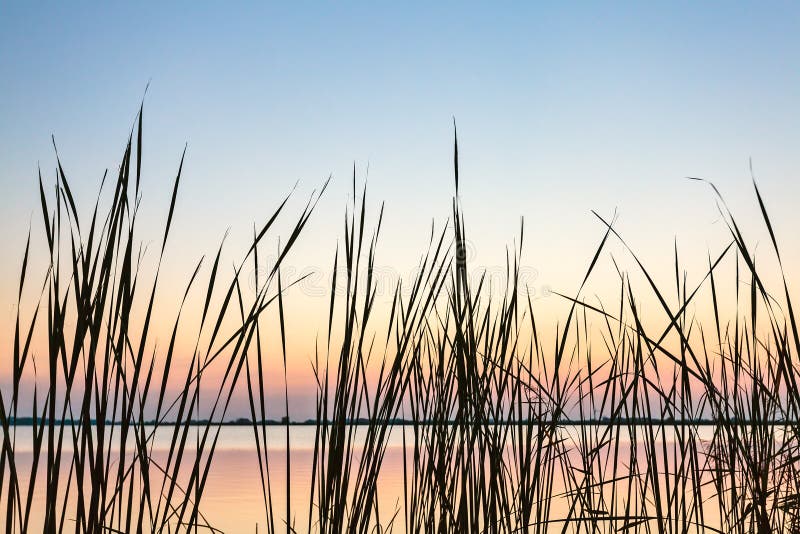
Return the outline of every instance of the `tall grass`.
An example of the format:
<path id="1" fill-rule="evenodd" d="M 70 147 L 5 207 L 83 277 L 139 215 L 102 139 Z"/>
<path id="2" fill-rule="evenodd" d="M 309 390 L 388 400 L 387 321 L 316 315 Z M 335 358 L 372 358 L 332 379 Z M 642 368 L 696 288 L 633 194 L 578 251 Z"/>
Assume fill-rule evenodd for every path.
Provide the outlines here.
<path id="1" fill-rule="evenodd" d="M 22 296 L 28 277 L 29 237 L 22 266 L 12 360 L 12 392 L 0 392 L 0 420 L 4 433 L 0 467 L 0 497 L 5 505 L 6 532 L 28 532 L 36 518 L 44 532 L 176 531 L 209 526 L 199 507 L 221 429 L 217 424 L 224 420 L 261 314 L 276 302 L 265 286 L 247 309 L 241 299 L 241 269 L 287 204 L 283 201 L 256 235 L 251 249 L 222 290 L 221 304 L 214 309 L 212 295 L 219 290 L 219 251 L 202 292 L 205 297 L 199 331 L 190 332 L 180 326 L 185 299 L 199 278 L 201 260 L 191 274 L 166 348 L 153 346 L 149 338 L 162 259 L 167 248 L 184 158 L 179 163 L 151 287 L 139 278 L 145 256 L 135 232 L 139 204 L 142 161 L 142 114 L 140 109 L 135 132 L 131 132 L 115 180 L 109 180 L 112 191 L 105 214 L 101 214 L 102 188 L 90 220 L 81 219 L 59 160 L 54 195 L 48 194 L 40 175 L 39 189 L 49 259 L 39 299 L 24 322 Z M 22 401 L 20 393 L 26 369 L 38 365 L 30 350 L 36 332 L 47 340 L 47 357 L 33 371 L 45 374 L 45 391 L 41 394 L 39 378 L 33 391 L 32 461 L 20 457 L 16 428 Z M 223 378 L 209 395 L 213 402 L 195 435 L 190 429 L 197 419 L 201 377 L 212 364 L 224 369 Z M 299 217 L 268 278 L 272 278 L 305 225 L 318 198 L 314 196 Z M 179 336 L 197 338 L 187 366 L 179 368 L 173 366 Z M 166 459 L 153 454 L 154 436 L 158 431 L 171 437 Z M 32 508 L 34 491 L 42 484 L 47 489 L 42 510 Z M 222 328 L 238 318 L 230 332 Z"/>
<path id="2" fill-rule="evenodd" d="M 207 276 L 200 261 L 189 276 L 167 347 L 155 346 L 150 335 L 161 267 L 175 210 L 183 158 L 180 162 L 151 283 L 145 287 L 144 255 L 134 231 L 141 196 L 142 110 L 121 161 L 110 195 L 101 191 L 90 219 L 81 219 L 61 163 L 53 190 L 38 181 L 49 262 L 40 282 L 29 271 L 30 235 L 22 262 L 9 391 L 0 391 L 0 423 L 4 428 L 0 467 L 0 504 L 5 509 L 6 531 L 165 532 L 216 530 L 201 510 L 208 477 L 234 392 L 246 390 L 264 510 L 262 526 L 269 532 L 677 532 L 800 532 L 800 391 L 797 380 L 800 337 L 776 236 L 758 187 L 754 191 L 780 272 L 778 290 L 774 293 L 736 221 L 713 186 L 731 241 L 712 258 L 699 284 L 690 285 L 675 250 L 673 288 L 662 288 L 609 221 L 597 215 L 603 235 L 596 249 L 585 256 L 586 272 L 574 294 L 555 294 L 568 305 L 554 332 L 546 327 L 520 275 L 524 225 L 507 257 L 505 286 L 499 293 L 483 276 L 473 280 L 467 260 L 467 220 L 459 200 L 458 147 L 454 144 L 455 194 L 448 223 L 432 233 L 415 278 L 397 284 L 388 310 L 376 308 L 375 264 L 379 249 L 383 207 L 371 229 L 366 190 L 359 194 L 353 177 L 352 204 L 346 209 L 343 246 L 335 249 L 328 312 L 312 369 L 317 383 L 316 425 L 308 496 L 292 487 L 291 414 L 286 372 L 290 358 L 284 302 L 296 280 L 285 280 L 280 266 L 304 229 L 324 189 L 310 197 L 266 272 L 260 250 L 289 201 L 285 197 L 259 230 L 228 281 L 220 281 L 221 244 Z M 612 256 L 618 275 L 618 297 L 610 306 L 583 294 L 613 241 L 623 247 L 635 269 L 628 274 Z M 381 479 L 391 435 L 402 439 L 403 501 L 387 506 Z M 285 428 L 267 422 L 268 363 L 278 357 L 283 367 Z M 276 478 L 267 436 L 283 432 L 286 479 Z M 189 330 L 180 319 L 190 291 L 204 301 L 198 329 Z M 275 308 L 281 354 L 266 350 L 267 311 Z M 20 418 L 33 415 L 31 444 L 22 444 L 16 433 Z M 242 291 L 242 269 L 256 273 L 254 296 Z M 169 450 L 160 456 L 153 450 L 156 431 L 169 436 Z M 697 319 L 690 311 L 702 301 L 713 311 L 713 321 Z M 32 347 L 39 336 L 47 341 L 47 359 L 33 358 Z M 35 372 L 35 389 L 24 394 L 24 379 Z M 34 493 L 44 485 L 43 509 L 34 506 Z M 221 370 L 218 381 L 203 377 L 212 365 Z M 192 353 L 178 354 L 177 345 L 191 339 Z M 388 326 L 375 327 L 377 313 L 388 313 Z M 724 281 L 725 267 L 735 267 L 734 280 Z M 664 329 L 653 328 L 653 316 L 666 320 Z M 33 291 L 39 296 L 34 304 L 22 298 Z M 278 493 L 286 508 L 273 506 Z"/>

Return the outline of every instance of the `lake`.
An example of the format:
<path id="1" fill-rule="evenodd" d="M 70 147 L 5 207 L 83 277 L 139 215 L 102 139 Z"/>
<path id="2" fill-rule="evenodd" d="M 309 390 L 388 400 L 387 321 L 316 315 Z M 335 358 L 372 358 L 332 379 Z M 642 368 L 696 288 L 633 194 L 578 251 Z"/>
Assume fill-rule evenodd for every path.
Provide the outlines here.
<path id="1" fill-rule="evenodd" d="M 211 526 L 224 532 L 265 532 L 265 507 L 256 448 L 252 428 L 247 426 L 221 426 L 219 440 L 202 499 L 201 512 Z M 291 514 L 298 533 L 307 530 L 310 485 L 315 434 L 314 426 L 291 426 L 289 432 L 291 455 Z M 379 508 L 384 522 L 397 512 L 394 527 L 396 532 L 404 532 L 403 445 L 401 427 L 396 427 L 389 437 L 379 485 Z M 281 426 L 267 426 L 272 503 L 276 517 L 284 517 L 286 504 L 286 428 Z M 16 450 L 18 467 L 23 473 L 30 470 L 32 428 L 20 426 L 16 430 Z M 164 462 L 169 452 L 171 436 L 168 428 L 160 428 L 153 440 L 151 457 L 157 462 Z M 567 488 L 563 481 L 555 486 L 551 517 L 567 517 L 567 499 L 556 495 Z M 674 461 L 676 449 L 672 448 L 674 431 L 666 428 L 661 438 L 665 456 L 657 460 L 658 465 Z M 42 466 L 33 499 L 33 510 L 41 509 L 46 499 Z M 195 450 L 196 434 L 203 427 L 192 427 L 182 474 L 186 474 L 191 467 L 191 452 Z M 562 427 L 559 431 L 566 440 L 576 440 L 584 427 Z M 713 436 L 713 427 L 699 427 L 695 429 L 702 443 Z M 712 502 L 704 517 L 708 525 L 719 520 L 714 514 L 714 503 Z M 625 458 L 630 450 L 630 441 L 624 438 L 618 445 L 622 452 L 620 457 Z M 41 531 L 41 518 L 34 512 L 31 531 Z M 575 465 L 580 465 L 578 448 L 570 449 L 569 456 L 574 456 Z M 363 440 L 365 428 L 359 427 L 356 434 Z M 555 523 L 554 529 L 560 531 L 564 524 Z M 62 476 L 68 476 L 68 466 L 64 466 Z"/>

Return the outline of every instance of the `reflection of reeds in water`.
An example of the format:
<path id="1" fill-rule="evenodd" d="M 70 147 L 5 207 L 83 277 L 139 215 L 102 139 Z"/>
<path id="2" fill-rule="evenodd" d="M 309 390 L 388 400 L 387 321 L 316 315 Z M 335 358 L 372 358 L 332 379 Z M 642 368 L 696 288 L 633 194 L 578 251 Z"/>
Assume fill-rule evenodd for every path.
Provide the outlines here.
<path id="1" fill-rule="evenodd" d="M 284 388 L 286 429 L 267 424 L 265 310 L 276 308 L 285 372 L 287 359 L 284 291 L 295 282 L 282 279 L 280 265 L 300 235 L 320 196 L 313 193 L 267 272 L 259 269 L 259 247 L 286 205 L 285 198 L 259 231 L 228 283 L 217 281 L 221 246 L 204 287 L 199 332 L 185 332 L 177 315 L 167 349 L 147 345 L 159 271 L 174 211 L 180 171 L 176 179 L 152 286 L 139 279 L 142 254 L 135 241 L 142 150 L 141 115 L 127 145 L 107 210 L 101 210 L 102 194 L 88 223 L 80 218 L 66 177 L 60 167 L 53 201 L 40 180 L 41 204 L 50 260 L 38 302 L 24 323 L 18 310 L 13 350 L 12 391 L 0 393 L 0 421 L 4 429 L 0 470 L 0 503 L 5 509 L 7 532 L 26 532 L 39 520 L 45 532 L 192 531 L 213 529 L 202 513 L 203 494 L 231 399 L 236 388 L 247 388 L 267 530 L 323 532 L 405 530 L 409 532 L 799 532 L 798 362 L 800 338 L 786 282 L 779 297 L 771 296 L 733 217 L 720 199 L 733 242 L 710 262 L 701 284 L 689 287 L 675 254 L 675 296 L 659 288 L 635 255 L 631 254 L 669 326 L 658 332 L 645 327 L 641 300 L 625 273 L 619 271 L 619 298 L 612 308 L 584 301 L 582 291 L 610 239 L 624 243 L 609 221 L 577 292 L 553 340 L 545 345 L 527 289 L 518 285 L 521 241 L 507 260 L 507 285 L 502 292 L 467 277 L 465 220 L 458 199 L 458 157 L 455 149 L 456 194 L 450 227 L 434 232 L 416 277 L 395 290 L 386 331 L 372 329 L 376 288 L 373 272 L 381 218 L 372 232 L 366 226 L 366 193 L 347 210 L 343 247 L 335 252 L 334 273 L 344 264 L 344 296 L 337 296 L 333 275 L 326 338 L 319 344 L 314 368 L 318 396 L 309 501 L 299 511 L 292 499 L 289 391 Z M 31 347 L 38 334 L 47 339 L 47 360 L 34 371 L 46 372 L 46 391 L 32 390 L 32 444 L 20 445 L 17 436 L 24 374 L 34 365 Z M 380 477 L 389 435 L 402 433 L 403 501 L 388 509 L 381 499 Z M 735 320 L 725 320 L 720 297 L 719 265 L 736 261 Z M 285 481 L 271 476 L 267 435 L 285 430 Z M 710 294 L 714 320 L 705 325 L 688 314 L 702 290 Z M 209 415 L 198 425 L 201 378 L 212 363 L 223 370 L 219 383 L 202 382 Z M 177 338 L 196 337 L 189 366 L 173 365 Z M 253 263 L 256 295 L 247 300 L 241 289 L 241 268 Z M 171 434 L 169 453 L 153 455 L 155 430 Z M 589 318 L 601 321 L 602 349 L 591 343 Z M 758 189 L 756 195 L 779 263 L 778 245 Z M 28 281 L 29 237 L 20 277 L 19 300 Z M 43 510 L 33 506 L 33 494 L 45 485 Z M 183 300 L 201 275 L 199 263 L 188 282 Z M 698 419 L 711 425 L 710 439 L 701 439 Z M 272 506 L 277 492 L 286 509 Z"/>

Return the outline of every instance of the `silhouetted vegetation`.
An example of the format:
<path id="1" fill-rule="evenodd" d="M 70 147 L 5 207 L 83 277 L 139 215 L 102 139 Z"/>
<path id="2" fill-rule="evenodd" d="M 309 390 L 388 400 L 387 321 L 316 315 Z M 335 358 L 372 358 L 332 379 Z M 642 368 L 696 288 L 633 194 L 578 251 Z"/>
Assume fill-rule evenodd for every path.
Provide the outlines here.
<path id="1" fill-rule="evenodd" d="M 281 264 L 300 236 L 325 188 L 310 197 L 266 272 L 258 249 L 287 205 L 286 196 L 266 219 L 230 279 L 222 281 L 219 245 L 208 276 L 198 263 L 188 280 L 167 347 L 153 345 L 150 338 L 161 260 L 167 249 L 184 159 L 180 161 L 152 282 L 141 276 L 144 255 L 135 237 L 142 163 L 142 110 L 115 177 L 106 177 L 90 218 L 81 218 L 60 161 L 54 189 L 38 183 L 49 259 L 45 273 L 29 273 L 30 235 L 22 263 L 13 349 L 2 365 L 11 375 L 12 391 L 1 391 L 0 505 L 4 508 L 6 532 L 28 532 L 38 516 L 44 532 L 175 532 L 214 528 L 202 513 L 203 496 L 223 423 L 252 426 L 263 495 L 264 519 L 258 531 L 368 532 L 394 530 L 410 532 L 800 532 L 800 389 L 797 382 L 800 336 L 785 275 L 774 295 L 719 192 L 720 214 L 730 230 L 730 243 L 709 261 L 701 283 L 690 287 L 675 251 L 675 287 L 661 288 L 609 221 L 597 215 L 604 233 L 575 294 L 556 294 L 568 303 L 568 312 L 547 335 L 519 275 L 524 226 L 507 257 L 506 287 L 501 291 L 468 277 L 466 220 L 459 201 L 458 150 L 454 145 L 455 192 L 448 224 L 432 232 L 415 277 L 395 287 L 387 328 L 374 329 L 376 287 L 373 272 L 379 247 L 383 207 L 374 228 L 368 227 L 366 190 L 359 194 L 353 177 L 353 204 L 346 209 L 343 245 L 335 249 L 328 315 L 314 363 L 317 394 L 314 445 L 310 498 L 300 511 L 292 497 L 289 390 L 283 387 L 284 413 L 280 422 L 267 417 L 266 375 L 265 310 L 276 310 L 284 373 L 289 359 L 284 301 L 293 282 L 282 279 Z M 611 240 L 625 247 L 657 308 L 642 309 L 643 294 L 618 267 L 618 299 L 609 304 L 587 299 L 582 292 Z M 401 434 L 403 446 L 403 501 L 391 510 L 379 505 L 381 475 L 389 436 Z M 267 435 L 285 432 L 286 480 L 271 477 Z M 204 297 L 198 332 L 182 327 L 183 304 L 191 290 Z M 232 422 L 228 411 L 233 394 L 246 389 L 250 414 Z M 774 255 L 783 271 L 778 242 L 757 186 L 755 191 Z M 722 264 L 735 265 L 734 294 L 720 295 Z M 203 382 L 204 416 L 199 417 L 201 382 L 212 363 L 222 370 L 220 383 Z M 175 366 L 178 339 L 191 341 L 190 365 Z M 156 431 L 170 435 L 169 453 L 162 458 L 152 453 Z M 713 312 L 712 322 L 700 321 L 689 312 L 701 297 Z M 23 378 L 32 368 L 38 378 L 30 399 L 23 399 Z M 244 268 L 257 274 L 253 297 L 242 292 Z M 30 348 L 39 335 L 47 340 L 47 355 L 34 360 Z M 643 315 L 657 313 L 669 320 L 665 329 L 654 331 Z M 17 426 L 33 429 L 23 460 Z M 41 288 L 36 303 L 23 302 L 23 291 L 32 283 Z M 33 493 L 44 485 L 44 509 L 33 508 Z M 286 494 L 286 509 L 273 507 L 274 492 Z M 29 403 L 34 413 L 19 413 Z"/>

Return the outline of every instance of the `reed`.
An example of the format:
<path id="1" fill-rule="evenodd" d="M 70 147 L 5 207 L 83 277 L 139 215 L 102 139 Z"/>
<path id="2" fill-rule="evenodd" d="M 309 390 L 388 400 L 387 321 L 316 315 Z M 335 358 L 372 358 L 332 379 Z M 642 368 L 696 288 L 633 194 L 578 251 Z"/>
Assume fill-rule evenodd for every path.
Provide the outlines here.
<path id="1" fill-rule="evenodd" d="M 266 272 L 261 250 L 287 205 L 288 195 L 265 220 L 228 280 L 221 281 L 222 243 L 206 276 L 201 258 L 189 276 L 166 348 L 154 346 L 151 331 L 162 259 L 167 252 L 183 164 L 181 156 L 156 261 L 151 266 L 135 232 L 142 170 L 142 112 L 141 107 L 114 179 L 105 175 L 91 217 L 82 219 L 59 159 L 54 188 L 38 178 L 48 262 L 43 273 L 29 273 L 30 231 L 22 262 L 13 347 L 10 357 L 11 390 L 1 390 L 0 506 L 5 510 L 6 532 L 182 532 L 217 529 L 203 514 L 203 496 L 233 394 L 246 390 L 259 471 L 266 532 L 660 532 L 800 532 L 800 391 L 797 380 L 800 335 L 776 235 L 757 185 L 754 191 L 779 269 L 775 291 L 736 221 L 712 184 L 731 240 L 709 262 L 701 282 L 691 286 L 675 249 L 673 288 L 662 288 L 615 228 L 614 221 L 597 216 L 603 234 L 575 293 L 555 295 L 568 305 L 554 332 L 545 324 L 520 276 L 524 224 L 506 259 L 506 286 L 499 292 L 482 277 L 473 280 L 466 256 L 467 220 L 459 201 L 458 142 L 453 144 L 455 191 L 448 223 L 433 231 L 415 278 L 398 283 L 389 309 L 377 309 L 375 270 L 384 207 L 369 229 L 366 187 L 359 194 L 354 174 L 351 204 L 346 208 L 343 245 L 334 252 L 328 320 L 312 366 L 317 386 L 315 437 L 308 496 L 292 487 L 291 414 L 286 372 L 290 358 L 284 302 L 296 280 L 286 280 L 280 267 L 301 235 L 328 183 L 311 195 Z M 386 508 L 380 483 L 390 437 L 400 435 L 403 446 L 403 501 Z M 284 427 L 267 422 L 268 362 L 276 357 L 283 366 Z M 611 259 L 618 272 L 618 299 L 606 304 L 585 295 L 598 264 Z M 275 478 L 267 436 L 284 433 L 286 479 Z M 182 322 L 184 303 L 196 292 L 204 304 L 197 329 Z M 281 354 L 266 350 L 267 310 L 275 310 Z M 627 273 L 607 248 L 612 242 L 622 247 L 633 270 Z M 23 443 L 16 432 L 22 418 L 32 416 L 31 443 Z M 242 291 L 244 268 L 256 273 L 254 296 Z M 702 320 L 690 312 L 704 298 L 714 320 Z M 37 339 L 46 339 L 46 358 L 36 358 L 31 348 Z M 156 432 L 169 437 L 166 452 L 155 451 Z M 388 326 L 374 327 L 377 313 L 388 313 Z M 36 491 L 45 491 L 43 510 L 33 506 Z M 189 339 L 194 349 L 178 355 L 179 341 Z M 24 391 L 25 376 L 37 376 L 32 392 Z M 285 510 L 273 505 L 277 493 L 285 496 Z"/>
<path id="2" fill-rule="evenodd" d="M 149 338 L 161 263 L 166 250 L 185 156 L 181 156 L 151 287 L 139 277 L 146 256 L 135 234 L 142 167 L 142 109 L 128 141 L 114 181 L 105 176 L 90 221 L 81 220 L 65 173 L 59 160 L 54 194 L 48 194 L 40 173 L 39 186 L 49 260 L 40 292 L 27 321 L 17 312 L 12 360 L 12 392 L 0 392 L 0 420 L 4 433 L 0 464 L 0 497 L 4 503 L 6 532 L 25 532 L 40 528 L 45 532 L 153 532 L 211 528 L 199 508 L 219 435 L 218 423 L 224 420 L 260 316 L 276 299 L 264 289 L 249 310 L 242 307 L 240 291 L 241 266 L 236 269 L 217 308 L 210 304 L 218 285 L 219 251 L 203 292 L 205 299 L 199 331 L 190 332 L 180 324 L 184 302 L 199 280 L 201 259 L 190 276 L 166 349 L 154 347 Z M 45 393 L 40 393 L 41 378 L 32 392 L 33 426 L 30 461 L 16 453 L 23 445 L 17 438 L 23 378 L 30 365 L 37 371 L 31 348 L 35 335 L 47 340 Z M 223 378 L 211 393 L 212 405 L 202 423 L 198 423 L 200 382 L 205 371 L 213 364 L 224 369 Z M 296 241 L 318 197 L 313 197 L 296 223 L 288 241 L 279 252 L 276 269 Z M 197 339 L 189 364 L 182 369 L 173 366 L 178 338 Z M 242 263 L 246 262 L 287 204 L 284 199 L 259 232 Z M 168 454 L 162 459 L 152 452 L 156 432 L 169 436 Z M 18 309 L 28 278 L 29 236 L 20 276 Z M 33 493 L 43 484 L 46 494 L 44 509 L 32 509 Z M 227 331 L 222 326 L 239 311 L 238 326 Z M 103 198 L 103 185 L 110 182 L 110 199 Z M 102 200 L 109 204 L 104 214 L 98 210 Z M 34 528 L 32 519 L 42 518 Z"/>

